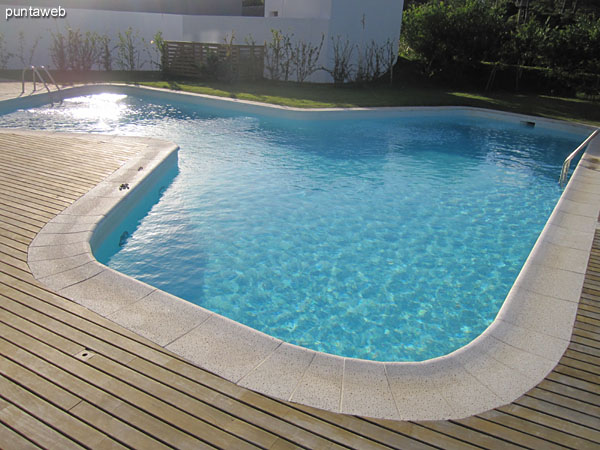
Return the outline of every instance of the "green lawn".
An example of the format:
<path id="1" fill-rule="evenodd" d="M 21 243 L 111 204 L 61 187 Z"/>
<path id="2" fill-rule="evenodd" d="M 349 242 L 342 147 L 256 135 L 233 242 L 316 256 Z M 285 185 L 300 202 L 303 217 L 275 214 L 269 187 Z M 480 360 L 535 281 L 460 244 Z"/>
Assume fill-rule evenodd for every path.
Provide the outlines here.
<path id="1" fill-rule="evenodd" d="M 437 87 L 393 87 L 384 85 L 367 87 L 347 86 L 337 87 L 329 85 L 297 85 L 293 83 L 274 83 L 264 82 L 231 84 L 217 83 L 202 83 L 157 81 L 141 83 L 145 85 L 197 93 L 304 108 L 390 106 L 470 106 L 495 109 L 558 119 L 589 123 L 600 127 L 600 103 L 578 99 L 544 96 L 528 94 L 463 92 Z"/>

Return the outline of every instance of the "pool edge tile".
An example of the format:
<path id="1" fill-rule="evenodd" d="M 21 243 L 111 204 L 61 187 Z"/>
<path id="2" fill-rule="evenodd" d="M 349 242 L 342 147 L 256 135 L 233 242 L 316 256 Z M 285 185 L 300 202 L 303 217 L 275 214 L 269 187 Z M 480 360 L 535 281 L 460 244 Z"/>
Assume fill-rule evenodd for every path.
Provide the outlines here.
<path id="1" fill-rule="evenodd" d="M 317 352 L 306 370 L 289 400 L 293 402 L 305 404 L 330 411 L 336 412 L 340 412 L 340 407 L 342 388 L 342 383 L 344 368 L 344 358 L 342 357 Z"/>
<path id="2" fill-rule="evenodd" d="M 269 357 L 283 341 L 264 334 L 219 315 L 213 314 L 204 322 L 184 335 L 176 339 L 164 348 L 174 352 L 210 371 L 237 384 L 241 379 Z"/>
<path id="3" fill-rule="evenodd" d="M 159 290 L 155 290 L 148 295 L 106 316 L 110 320 L 164 347 L 200 325 L 211 317 L 213 313 L 191 303 Z"/>
<path id="4" fill-rule="evenodd" d="M 316 352 L 284 342 L 260 364 L 245 375 L 239 380 L 238 385 L 250 389 L 284 400 L 289 400 L 292 395 L 298 386 L 305 372 L 311 364 L 316 354 Z"/>
<path id="5" fill-rule="evenodd" d="M 379 418 L 400 419 L 400 415 L 389 384 L 385 368 L 385 363 L 346 358 L 344 366 L 342 389 L 341 412 L 345 414 L 362 415 Z"/>

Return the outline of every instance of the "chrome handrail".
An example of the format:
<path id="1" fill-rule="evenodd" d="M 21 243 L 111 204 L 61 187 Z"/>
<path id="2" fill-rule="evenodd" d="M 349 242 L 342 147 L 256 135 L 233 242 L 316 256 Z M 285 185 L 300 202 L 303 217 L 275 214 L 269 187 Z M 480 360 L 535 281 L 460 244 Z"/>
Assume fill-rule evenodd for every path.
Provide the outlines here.
<path id="1" fill-rule="evenodd" d="M 21 95 L 23 95 L 25 91 L 25 75 L 28 69 L 32 71 L 33 92 L 37 91 L 36 78 L 45 85 L 44 86 L 49 93 L 53 93 L 52 92 L 36 66 L 32 65 L 32 66 L 24 68 L 22 71 L 22 90 Z M 40 66 L 40 70 L 41 68 L 56 88 L 59 93 L 61 90 L 55 80 L 45 66 Z M 62 99 L 60 95 L 59 96 L 60 101 L 62 104 Z"/>
<path id="2" fill-rule="evenodd" d="M 586 147 L 593 138 L 600 133 L 600 129 L 596 129 L 593 133 L 574 150 L 565 160 L 563 164 L 559 180 L 560 187 L 563 188 L 567 178 L 571 161 L 582 149 Z"/>
<path id="3" fill-rule="evenodd" d="M 24 94 L 25 90 L 25 77 L 26 71 L 31 69 L 35 66 L 30 66 L 32 67 L 25 67 L 22 71 L 22 90 L 21 95 Z M 34 86 L 33 92 L 37 91 L 36 84 L 36 80 L 35 73 L 32 69 L 32 76 L 33 88 Z"/>
<path id="4" fill-rule="evenodd" d="M 35 66 L 31 66 L 31 69 L 34 74 L 34 81 L 35 79 L 35 75 L 37 75 L 40 80 L 44 85 L 44 86 L 49 93 L 51 93 L 51 91 L 48 86 L 46 82 L 41 75 Z M 35 90 L 35 81 L 34 83 L 34 92 Z"/>
<path id="5" fill-rule="evenodd" d="M 39 67 L 44 71 L 51 81 L 55 86 L 57 90 L 58 91 L 62 90 L 60 88 L 51 74 L 47 69 L 46 67 L 42 65 L 42 66 Z"/>

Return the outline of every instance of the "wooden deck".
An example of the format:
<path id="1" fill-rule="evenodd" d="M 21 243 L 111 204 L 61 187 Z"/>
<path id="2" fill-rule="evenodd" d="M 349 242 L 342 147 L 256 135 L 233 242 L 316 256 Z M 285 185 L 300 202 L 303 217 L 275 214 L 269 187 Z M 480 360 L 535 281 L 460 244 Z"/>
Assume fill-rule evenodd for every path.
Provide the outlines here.
<path id="1" fill-rule="evenodd" d="M 557 368 L 534 389 L 510 405 L 462 420 L 433 422 L 395 422 L 335 414 L 277 400 L 243 389 L 187 362 L 151 342 L 44 288 L 32 277 L 27 264 L 27 247 L 45 223 L 118 167 L 140 147 L 121 140 L 92 137 L 71 138 L 0 132 L 0 447 L 5 449 L 34 448 L 216 448 L 395 448 L 600 448 L 600 232 L 595 239 L 571 344 Z"/>

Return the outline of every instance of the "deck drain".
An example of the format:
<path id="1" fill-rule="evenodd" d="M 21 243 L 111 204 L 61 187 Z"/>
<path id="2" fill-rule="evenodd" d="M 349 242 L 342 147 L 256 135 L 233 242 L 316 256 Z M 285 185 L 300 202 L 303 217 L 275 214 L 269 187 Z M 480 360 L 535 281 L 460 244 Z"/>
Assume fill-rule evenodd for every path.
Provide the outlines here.
<path id="1" fill-rule="evenodd" d="M 77 358 L 83 361 L 87 361 L 88 360 L 95 355 L 89 349 L 85 349 L 74 355 Z"/>

